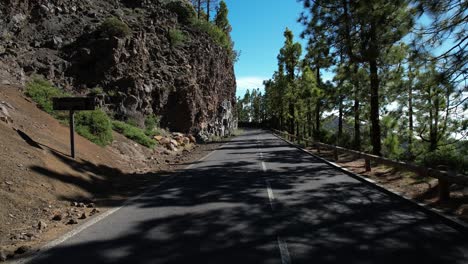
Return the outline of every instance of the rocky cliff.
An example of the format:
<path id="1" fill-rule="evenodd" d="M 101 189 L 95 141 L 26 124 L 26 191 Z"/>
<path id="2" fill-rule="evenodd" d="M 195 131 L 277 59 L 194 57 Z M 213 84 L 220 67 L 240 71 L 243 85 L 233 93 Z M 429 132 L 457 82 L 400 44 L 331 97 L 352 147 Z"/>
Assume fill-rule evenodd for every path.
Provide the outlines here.
<path id="1" fill-rule="evenodd" d="M 235 79 L 232 60 L 226 50 L 215 43 L 208 34 L 182 21 L 180 14 L 168 10 L 162 1 L 136 0 L 2 0 L 0 4 L 0 76 L 2 83 L 15 82 L 24 83 L 32 74 L 40 74 L 67 90 L 83 95 L 96 87 L 101 87 L 103 92 L 99 97 L 102 107 L 112 113 L 117 119 L 132 119 L 142 124 L 146 115 L 155 114 L 161 116 L 161 125 L 176 131 L 196 134 L 203 138 L 212 135 L 222 136 L 229 133 L 236 125 L 234 114 L 235 94 Z M 132 31 L 124 36 L 102 34 L 102 22 L 110 18 L 114 18 L 127 24 Z M 171 39 L 171 31 L 181 32 L 184 37 L 176 46 Z"/>

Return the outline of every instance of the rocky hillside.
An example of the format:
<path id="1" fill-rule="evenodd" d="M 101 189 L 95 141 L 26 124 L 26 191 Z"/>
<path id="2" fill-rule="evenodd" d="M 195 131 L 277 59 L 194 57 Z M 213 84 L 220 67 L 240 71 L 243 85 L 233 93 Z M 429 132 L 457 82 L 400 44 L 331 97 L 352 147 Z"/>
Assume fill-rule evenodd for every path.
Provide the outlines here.
<path id="1" fill-rule="evenodd" d="M 93 90 L 103 90 L 99 97 L 102 107 L 119 119 L 131 119 L 143 124 L 145 116 L 152 114 L 161 116 L 161 125 L 175 131 L 194 134 L 205 140 L 210 135 L 222 136 L 229 133 L 236 125 L 234 106 L 235 102 L 235 80 L 232 58 L 225 49 L 212 40 L 208 34 L 185 20 L 177 10 L 167 8 L 167 1 L 131 0 L 3 0 L 0 5 L 0 82 L 24 84 L 32 74 L 42 75 L 61 87 L 78 95 L 84 95 Z M 114 21 L 128 25 L 129 30 L 117 34 L 102 25 L 108 22 L 111 26 Z M 178 6 L 187 6 L 184 1 Z"/>

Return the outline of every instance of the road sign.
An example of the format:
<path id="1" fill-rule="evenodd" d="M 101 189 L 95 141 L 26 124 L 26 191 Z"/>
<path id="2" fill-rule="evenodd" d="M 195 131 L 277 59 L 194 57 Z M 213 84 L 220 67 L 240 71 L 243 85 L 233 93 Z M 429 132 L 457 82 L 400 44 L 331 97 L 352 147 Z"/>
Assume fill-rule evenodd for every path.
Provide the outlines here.
<path id="1" fill-rule="evenodd" d="M 96 106 L 94 97 L 65 97 L 61 98 L 53 98 L 53 110 L 65 110 L 70 111 L 70 118 L 69 122 L 70 126 L 70 134 L 71 156 L 75 160 L 75 142 L 74 138 L 75 130 L 74 119 L 74 115 L 75 111 L 91 110 L 95 110 Z"/>
<path id="2" fill-rule="evenodd" d="M 82 111 L 83 110 L 95 110 L 96 106 L 94 97 L 64 97 L 62 98 L 53 98 L 53 109 L 56 110 Z"/>

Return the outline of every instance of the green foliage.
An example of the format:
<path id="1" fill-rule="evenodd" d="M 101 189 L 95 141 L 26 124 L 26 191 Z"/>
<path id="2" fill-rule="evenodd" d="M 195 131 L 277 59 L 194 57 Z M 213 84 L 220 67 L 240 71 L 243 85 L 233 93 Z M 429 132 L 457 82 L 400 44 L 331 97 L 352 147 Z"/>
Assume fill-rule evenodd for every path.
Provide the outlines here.
<path id="1" fill-rule="evenodd" d="M 152 130 L 159 127 L 160 125 L 160 117 L 156 115 L 153 114 L 146 117 L 145 122 L 145 128 L 148 130 Z"/>
<path id="2" fill-rule="evenodd" d="M 229 22 L 228 17 L 228 9 L 226 4 L 225 1 L 221 1 L 217 10 L 217 11 L 214 22 L 215 22 L 215 25 L 227 34 L 231 32 L 232 29 Z"/>
<path id="3" fill-rule="evenodd" d="M 118 121 L 113 121 L 112 124 L 112 128 L 119 133 L 123 134 L 126 137 L 140 144 L 149 148 L 151 148 L 155 147 L 156 143 L 156 141 L 150 138 L 145 134 L 144 130 L 135 126 L 133 126 L 124 122 Z"/>
<path id="4" fill-rule="evenodd" d="M 139 127 L 138 121 L 134 118 L 129 118 L 124 122 L 130 125 L 135 127 Z"/>
<path id="5" fill-rule="evenodd" d="M 196 12 L 192 5 L 185 1 L 177 0 L 173 0 L 166 3 L 164 7 L 170 11 L 176 14 L 179 22 L 183 24 L 189 24 L 196 16 Z"/>
<path id="6" fill-rule="evenodd" d="M 436 168 L 442 166 L 442 169 L 446 168 L 458 171 L 460 173 L 468 173 L 468 160 L 467 156 L 459 155 L 458 151 L 454 148 L 449 146 L 444 146 L 446 147 L 442 147 L 435 151 L 426 153 L 419 158 L 418 161 L 421 164 L 428 167 Z"/>
<path id="7" fill-rule="evenodd" d="M 230 40 L 228 35 L 221 29 L 215 25 L 208 21 L 194 18 L 191 22 L 192 22 L 192 26 L 200 30 L 201 31 L 205 32 L 220 46 L 228 50 L 232 50 L 232 44 Z"/>
<path id="8" fill-rule="evenodd" d="M 186 36 L 181 30 L 177 29 L 170 29 L 169 32 L 169 36 L 170 42 L 172 47 L 176 47 L 180 46 L 184 44 L 187 38 Z"/>
<path id="9" fill-rule="evenodd" d="M 110 17 L 103 21 L 99 28 L 100 31 L 102 36 L 108 38 L 113 37 L 124 38 L 130 35 L 131 34 L 131 30 L 126 23 L 122 21 L 115 17 Z"/>
<path id="10" fill-rule="evenodd" d="M 50 114 L 53 114 L 53 105 L 52 98 L 57 97 L 64 97 L 70 95 L 65 92 L 54 86 L 51 83 L 39 76 L 34 76 L 31 81 L 27 83 L 26 88 L 26 95 L 31 98 L 35 102 L 36 102 L 41 109 Z"/>
<path id="11" fill-rule="evenodd" d="M 149 115 L 145 120 L 145 134 L 151 138 L 158 135 L 166 135 L 166 132 L 162 129 L 160 127 L 160 117 L 155 115 Z"/>
<path id="12" fill-rule="evenodd" d="M 88 93 L 88 96 L 94 96 L 99 95 L 104 93 L 103 89 L 100 87 L 94 87 L 96 88 L 92 88 Z"/>
<path id="13" fill-rule="evenodd" d="M 110 120 L 106 113 L 101 110 L 96 110 L 94 111 L 84 111 L 77 113 L 75 118 L 76 128 L 77 133 L 98 145 L 105 146 L 113 142 L 111 121 Z"/>

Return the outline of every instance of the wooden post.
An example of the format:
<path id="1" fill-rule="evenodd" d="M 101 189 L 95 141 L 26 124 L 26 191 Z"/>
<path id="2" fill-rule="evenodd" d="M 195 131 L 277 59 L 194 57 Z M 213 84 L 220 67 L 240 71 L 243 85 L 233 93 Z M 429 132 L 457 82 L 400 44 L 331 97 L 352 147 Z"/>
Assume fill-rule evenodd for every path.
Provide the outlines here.
<path id="1" fill-rule="evenodd" d="M 317 144 L 317 151 L 319 155 L 321 153 L 320 149 L 320 145 Z"/>
<path id="2" fill-rule="evenodd" d="M 71 156 L 74 160 L 76 156 L 75 153 L 75 140 L 74 135 L 75 131 L 74 118 L 74 112 L 72 109 L 69 113 L 70 131 L 70 138 L 71 152 Z"/>
<path id="3" fill-rule="evenodd" d="M 366 172 L 370 172 L 371 170 L 371 164 L 369 159 L 365 159 L 365 168 Z"/>
<path id="4" fill-rule="evenodd" d="M 338 150 L 337 149 L 336 144 L 334 147 L 334 160 L 337 161 L 339 160 Z"/>
<path id="5" fill-rule="evenodd" d="M 450 185 L 448 181 L 444 179 L 438 179 L 438 185 L 439 197 L 439 201 L 446 201 L 450 199 L 450 192 L 449 187 Z"/>

